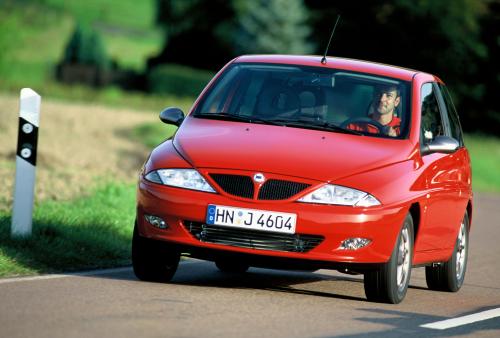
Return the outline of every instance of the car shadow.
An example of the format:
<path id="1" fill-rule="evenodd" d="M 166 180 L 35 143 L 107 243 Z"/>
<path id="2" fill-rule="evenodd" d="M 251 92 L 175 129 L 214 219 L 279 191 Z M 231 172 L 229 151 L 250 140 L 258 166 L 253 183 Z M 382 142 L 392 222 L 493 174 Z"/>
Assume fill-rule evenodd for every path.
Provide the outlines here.
<path id="1" fill-rule="evenodd" d="M 321 291 L 311 288 L 300 287 L 300 285 L 326 281 L 345 282 L 352 282 L 359 283 L 363 281 L 355 278 L 333 276 L 319 272 L 299 271 L 282 270 L 255 268 L 250 268 L 248 272 L 244 273 L 232 273 L 222 272 L 217 269 L 214 264 L 206 263 L 202 266 L 197 265 L 197 263 L 192 263 L 185 267 L 187 271 L 184 273 L 180 271 L 179 275 L 175 276 L 171 283 L 181 285 L 185 285 L 222 288 L 254 289 L 312 296 L 360 301 L 366 301 L 365 298 L 339 293 L 334 288 L 327 291 Z"/>
<path id="2" fill-rule="evenodd" d="M 357 295 L 361 292 L 348 294 L 343 286 L 347 283 L 363 283 L 362 277 L 358 278 L 347 276 L 334 276 L 320 272 L 326 270 L 319 270 L 318 272 L 282 270 L 255 268 L 251 268 L 245 273 L 232 273 L 222 272 L 217 269 L 213 263 L 209 262 L 189 259 L 190 260 L 182 260 L 175 275 L 169 284 L 213 288 L 246 289 L 263 290 L 273 292 L 279 292 L 327 298 L 331 298 L 367 302 L 366 298 Z M 131 270 L 121 272 L 88 276 L 103 278 L 136 281 L 142 283 L 146 283 L 137 279 Z M 335 283 L 331 283 L 328 290 L 309 287 L 303 286 L 310 283 L 329 281 L 341 283 L 343 285 L 336 288 Z"/>
<path id="3" fill-rule="evenodd" d="M 328 270 L 320 270 L 315 272 L 268 269 L 260 268 L 251 268 L 245 273 L 231 273 L 219 271 L 212 262 L 190 259 L 182 260 L 175 275 L 169 284 L 215 288 L 242 289 L 251 289 L 302 295 L 367 302 L 362 286 L 363 282 L 362 275 L 351 276 L 347 275 L 334 275 L 328 274 Z M 112 279 L 135 281 L 142 283 L 146 282 L 138 280 L 131 269 L 123 271 L 99 274 L 84 274 L 89 276 Z M 330 281 L 337 283 L 329 283 L 327 291 L 324 286 L 314 288 L 303 285 Z M 419 290 L 428 290 L 427 288 L 411 284 L 408 288 Z M 356 283 L 358 287 L 345 288 L 346 283 Z"/>

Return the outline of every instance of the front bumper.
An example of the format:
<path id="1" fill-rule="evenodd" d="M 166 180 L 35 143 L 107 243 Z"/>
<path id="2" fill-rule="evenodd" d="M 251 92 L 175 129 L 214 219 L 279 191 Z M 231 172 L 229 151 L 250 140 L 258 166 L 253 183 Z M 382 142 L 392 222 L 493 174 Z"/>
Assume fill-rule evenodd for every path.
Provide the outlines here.
<path id="1" fill-rule="evenodd" d="M 278 201 L 245 201 L 220 194 L 201 192 L 159 185 L 140 179 L 137 195 L 137 222 L 140 235 L 153 239 L 171 242 L 187 253 L 212 252 L 245 256 L 276 261 L 304 262 L 311 262 L 323 266 L 342 266 L 346 263 L 363 264 L 375 264 L 384 263 L 389 260 L 402 224 L 409 209 L 403 205 L 363 208 Z M 320 244 L 305 252 L 295 252 L 248 248 L 232 245 L 210 243 L 199 239 L 189 231 L 188 223 L 204 224 L 208 204 L 212 204 L 291 213 L 297 213 L 296 233 L 305 236 L 319 236 L 324 237 Z M 367 238 L 371 240 L 370 244 L 358 250 L 346 250 L 340 248 L 342 241 L 354 237 Z M 168 225 L 168 229 L 158 229 L 146 221 L 145 214 L 161 217 Z"/>

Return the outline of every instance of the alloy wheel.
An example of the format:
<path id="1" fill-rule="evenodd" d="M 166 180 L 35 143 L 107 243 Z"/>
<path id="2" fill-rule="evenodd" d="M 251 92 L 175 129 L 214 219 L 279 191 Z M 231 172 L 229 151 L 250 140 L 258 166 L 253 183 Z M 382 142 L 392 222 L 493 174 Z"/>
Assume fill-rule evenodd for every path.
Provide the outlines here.
<path id="1" fill-rule="evenodd" d="M 461 280 L 464 270 L 466 255 L 467 250 L 466 229 L 465 224 L 466 223 L 462 222 L 457 240 L 456 261 L 456 274 L 457 280 Z"/>
<path id="2" fill-rule="evenodd" d="M 408 229 L 406 226 L 402 231 L 400 235 L 400 243 L 398 251 L 397 264 L 397 287 L 400 292 L 406 285 L 409 273 L 410 267 L 410 249 L 411 242 L 410 242 Z"/>

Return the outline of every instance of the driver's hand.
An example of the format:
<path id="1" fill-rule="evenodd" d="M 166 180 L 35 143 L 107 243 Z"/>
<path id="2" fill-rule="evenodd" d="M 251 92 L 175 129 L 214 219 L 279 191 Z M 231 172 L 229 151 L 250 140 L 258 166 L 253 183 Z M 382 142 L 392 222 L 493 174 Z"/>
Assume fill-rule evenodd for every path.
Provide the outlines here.
<path id="1" fill-rule="evenodd" d="M 397 137 L 397 135 L 396 131 L 393 127 L 389 127 L 389 129 L 387 135 L 393 137 Z"/>

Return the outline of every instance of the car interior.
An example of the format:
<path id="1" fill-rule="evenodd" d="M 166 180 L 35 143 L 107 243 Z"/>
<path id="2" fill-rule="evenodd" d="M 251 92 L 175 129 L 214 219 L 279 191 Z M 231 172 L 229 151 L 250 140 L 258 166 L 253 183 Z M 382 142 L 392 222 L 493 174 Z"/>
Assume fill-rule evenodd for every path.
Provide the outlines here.
<path id="1" fill-rule="evenodd" d="M 354 118 L 369 117 L 373 111 L 374 95 L 381 85 L 399 85 L 398 81 L 348 72 L 326 73 L 316 73 L 302 70 L 294 67 L 281 69 L 277 67 L 275 69 L 246 66 L 238 71 L 228 73 L 225 78 L 218 83 L 206 102 L 202 103 L 202 111 L 223 113 L 269 120 L 291 120 L 297 122 L 329 123 L 340 126 L 346 121 Z M 402 99 L 396 110 L 396 116 L 401 118 L 403 127 L 407 118 L 403 112 L 407 110 L 408 100 Z M 402 97 L 408 94 L 403 90 Z"/>

